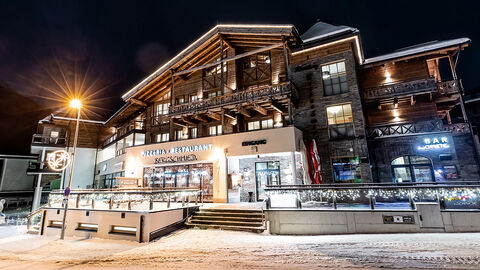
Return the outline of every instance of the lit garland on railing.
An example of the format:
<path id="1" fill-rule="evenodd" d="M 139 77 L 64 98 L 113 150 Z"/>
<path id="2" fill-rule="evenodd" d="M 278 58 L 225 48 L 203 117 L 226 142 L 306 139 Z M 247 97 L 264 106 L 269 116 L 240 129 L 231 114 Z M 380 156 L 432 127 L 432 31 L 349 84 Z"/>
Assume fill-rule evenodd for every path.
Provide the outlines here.
<path id="1" fill-rule="evenodd" d="M 364 198 L 364 199 L 373 198 L 387 200 L 403 200 L 411 198 L 416 201 L 425 199 L 432 200 L 442 199 L 448 201 L 474 199 L 478 198 L 480 191 L 480 187 L 447 187 L 417 188 L 413 187 L 409 188 L 405 188 L 401 187 L 397 188 L 335 188 L 326 188 L 293 188 L 265 189 L 267 196 L 282 194 L 296 194 L 300 201 L 305 202 L 311 201 L 318 202 L 345 200 L 353 201 Z"/>

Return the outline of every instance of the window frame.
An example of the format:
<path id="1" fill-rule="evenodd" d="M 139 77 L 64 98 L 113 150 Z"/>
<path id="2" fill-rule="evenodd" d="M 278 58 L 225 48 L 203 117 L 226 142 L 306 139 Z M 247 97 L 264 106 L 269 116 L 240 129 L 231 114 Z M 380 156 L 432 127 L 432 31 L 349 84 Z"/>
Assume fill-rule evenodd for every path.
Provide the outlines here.
<path id="1" fill-rule="evenodd" d="M 320 68 L 321 73 L 324 96 L 333 96 L 341 94 L 349 93 L 348 76 L 346 64 L 346 60 L 344 59 L 338 61 L 322 64 Z M 344 67 L 344 71 L 339 72 L 338 63 L 343 63 Z M 328 78 L 325 78 L 324 71 L 324 67 L 328 67 L 328 74 L 329 72 Z M 334 92 L 334 85 L 338 85 L 340 91 L 337 93 Z M 332 77 L 331 68 L 335 64 L 336 71 Z M 331 94 L 327 94 L 327 87 L 330 87 Z M 345 82 L 340 81 L 342 76 L 345 76 Z M 338 83 L 333 81 L 338 78 Z M 346 89 L 343 89 L 343 85 L 345 85 Z M 325 82 L 329 82 L 328 84 Z"/>
<path id="2" fill-rule="evenodd" d="M 351 102 L 345 102 L 347 103 L 334 104 L 325 106 L 325 111 L 327 123 L 329 138 L 331 139 L 335 139 L 350 138 L 355 137 L 355 128 L 353 111 Z M 330 119 L 329 115 L 328 108 L 332 108 L 335 107 L 341 107 L 342 112 L 342 116 L 340 116 L 344 119 L 344 123 L 337 123 L 337 115 L 338 114 L 334 113 L 334 119 L 335 123 L 334 124 L 330 124 Z M 345 129 L 345 134 L 340 135 L 332 136 L 332 130 L 337 127 L 344 127 Z M 344 112 L 344 108 L 342 107 L 345 105 L 349 105 L 351 114 L 346 116 Z M 347 130 L 351 128 L 352 133 L 353 134 L 349 135 L 350 132 Z M 346 119 L 350 119 L 351 117 L 351 121 L 347 122 L 346 123 Z M 346 117 L 350 116 L 350 118 Z"/>

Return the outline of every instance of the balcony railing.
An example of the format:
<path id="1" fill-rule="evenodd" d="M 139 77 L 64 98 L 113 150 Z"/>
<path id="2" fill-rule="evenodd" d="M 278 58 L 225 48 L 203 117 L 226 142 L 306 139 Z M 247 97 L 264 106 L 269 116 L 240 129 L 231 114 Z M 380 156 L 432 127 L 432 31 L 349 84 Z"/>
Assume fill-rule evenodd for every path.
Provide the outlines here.
<path id="1" fill-rule="evenodd" d="M 117 132 L 112 135 L 103 142 L 103 146 L 105 146 L 115 141 L 128 133 L 133 130 L 136 130 L 141 131 L 145 130 L 145 124 L 143 120 L 133 120 L 128 122 L 128 123 L 117 129 Z"/>
<path id="2" fill-rule="evenodd" d="M 32 144 L 41 145 L 48 145 L 62 147 L 66 146 L 67 138 L 66 136 L 60 136 L 54 137 L 49 135 L 39 134 L 34 134 L 32 137 Z"/>
<path id="3" fill-rule="evenodd" d="M 438 92 L 438 93 L 442 95 L 453 94 L 459 93 L 459 81 L 455 80 L 449 80 L 451 81 L 437 82 Z"/>
<path id="4" fill-rule="evenodd" d="M 441 120 L 430 120 L 432 121 L 427 121 L 404 123 L 392 124 L 388 125 L 372 127 L 368 129 L 368 136 L 374 138 L 378 137 L 393 136 L 422 133 L 435 132 L 439 132 L 444 131 L 443 124 Z"/>
<path id="5" fill-rule="evenodd" d="M 242 91 L 226 94 L 222 96 L 205 99 L 183 104 L 172 106 L 169 107 L 169 116 L 191 113 L 207 110 L 212 108 L 238 104 L 272 98 L 278 96 L 285 95 L 289 95 L 295 92 L 295 88 L 293 84 L 288 82 L 277 85 L 268 85 Z"/>
<path id="6" fill-rule="evenodd" d="M 459 135 L 463 134 L 470 133 L 470 128 L 468 123 L 454 123 L 456 124 L 452 124 L 444 125 L 444 129 L 445 131 L 449 131 L 454 135 Z"/>
<path id="7" fill-rule="evenodd" d="M 433 78 L 429 78 L 427 79 L 423 79 L 384 85 L 371 88 L 365 89 L 363 93 L 363 97 L 368 100 L 369 99 L 391 98 L 397 96 L 415 94 L 426 92 L 433 92 L 437 90 L 437 84 Z M 446 85 L 446 88 L 448 86 L 449 84 Z"/>

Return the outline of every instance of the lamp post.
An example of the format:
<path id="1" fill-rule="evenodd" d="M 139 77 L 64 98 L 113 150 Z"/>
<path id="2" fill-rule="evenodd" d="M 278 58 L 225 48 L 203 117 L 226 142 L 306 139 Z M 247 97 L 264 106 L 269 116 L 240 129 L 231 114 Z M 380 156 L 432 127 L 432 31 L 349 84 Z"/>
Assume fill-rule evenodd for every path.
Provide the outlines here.
<path id="1" fill-rule="evenodd" d="M 70 107 L 77 109 L 77 115 L 75 133 L 74 140 L 71 166 L 69 176 L 68 189 L 70 189 L 72 181 L 73 174 L 75 162 L 76 150 L 78 135 L 79 130 L 79 126 L 80 112 L 82 104 L 80 100 L 78 99 L 74 99 L 70 101 Z M 61 234 L 60 239 L 64 240 L 65 232 L 65 227 L 66 217 L 68 209 L 68 199 L 70 194 L 69 192 L 66 196 L 64 211 L 63 216 Z"/>

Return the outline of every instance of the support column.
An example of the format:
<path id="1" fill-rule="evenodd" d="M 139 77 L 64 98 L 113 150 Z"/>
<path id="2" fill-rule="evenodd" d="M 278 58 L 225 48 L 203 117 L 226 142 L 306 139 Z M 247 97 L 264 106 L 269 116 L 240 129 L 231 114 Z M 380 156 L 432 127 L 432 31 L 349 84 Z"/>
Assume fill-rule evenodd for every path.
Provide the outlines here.
<path id="1" fill-rule="evenodd" d="M 41 184 L 42 178 L 42 173 L 40 173 L 37 178 L 37 184 L 35 189 L 34 196 L 32 204 L 32 211 L 40 207 L 41 202 L 42 190 Z M 42 170 L 44 166 L 43 164 L 45 161 L 45 147 L 43 147 L 42 150 L 40 166 L 40 170 Z"/>
<path id="2" fill-rule="evenodd" d="M 220 37 L 220 68 L 221 66 L 220 81 L 221 79 L 220 86 L 221 94 L 223 95 L 225 94 L 224 87 L 224 72 L 223 53 L 223 39 L 221 35 Z"/>
<path id="3" fill-rule="evenodd" d="M 292 151 L 291 154 L 291 168 L 293 180 L 293 183 L 290 183 L 294 185 L 297 184 L 296 181 L 296 165 L 295 152 Z"/>

